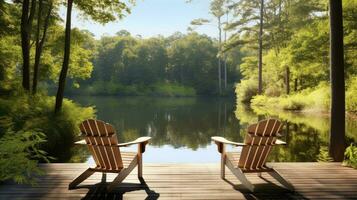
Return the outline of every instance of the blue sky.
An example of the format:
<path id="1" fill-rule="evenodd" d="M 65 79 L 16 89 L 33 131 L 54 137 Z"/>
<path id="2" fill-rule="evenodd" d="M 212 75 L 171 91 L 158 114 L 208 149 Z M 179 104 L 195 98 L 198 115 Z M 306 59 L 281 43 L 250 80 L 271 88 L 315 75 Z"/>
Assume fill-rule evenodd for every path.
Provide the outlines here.
<path id="1" fill-rule="evenodd" d="M 195 0 L 191 3 L 186 3 L 185 0 L 137 0 L 136 6 L 132 8 L 132 13 L 123 19 L 119 21 L 114 22 L 103 25 L 90 21 L 82 19 L 79 15 L 78 11 L 74 10 L 72 18 L 73 16 L 72 26 L 88 30 L 94 34 L 96 38 L 100 38 L 103 35 L 113 35 L 120 30 L 125 29 L 132 33 L 132 35 L 140 35 L 145 38 L 158 35 L 168 36 L 177 31 L 185 33 L 187 32 L 187 28 L 192 20 L 198 18 L 210 18 L 209 9 L 210 0 Z M 207 25 L 202 27 L 197 28 L 195 31 L 206 34 L 212 37 L 216 37 L 217 31 L 215 27 Z M 61 15 L 64 19 L 65 13 L 65 9 L 61 8 Z"/>

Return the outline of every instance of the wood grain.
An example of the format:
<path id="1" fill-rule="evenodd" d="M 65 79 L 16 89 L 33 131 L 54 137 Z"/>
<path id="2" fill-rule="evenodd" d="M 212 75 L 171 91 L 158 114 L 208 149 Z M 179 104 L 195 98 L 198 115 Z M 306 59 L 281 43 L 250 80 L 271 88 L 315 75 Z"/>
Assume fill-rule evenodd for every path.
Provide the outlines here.
<path id="1" fill-rule="evenodd" d="M 101 185 L 101 173 L 95 173 L 83 182 L 84 187 L 74 190 L 68 190 L 68 184 L 77 176 L 89 167 L 87 164 L 79 164 L 59 163 L 57 164 L 42 164 L 40 167 L 48 173 L 44 176 L 39 178 L 38 184 L 34 186 L 23 185 L 19 185 L 9 182 L 0 184 L 0 199 L 107 199 L 180 199 L 357 199 L 357 170 L 341 166 L 341 163 L 268 163 L 267 165 L 273 167 L 277 170 L 292 183 L 295 188 L 295 193 L 288 192 L 273 178 L 266 173 L 262 173 L 263 179 L 254 174 L 247 174 L 247 176 L 255 187 L 255 192 L 251 193 L 247 191 L 229 170 L 226 171 L 226 181 L 222 180 L 220 176 L 220 163 L 208 164 L 150 164 L 144 163 L 145 172 L 143 175 L 143 184 L 138 178 L 137 170 L 133 170 L 127 178 L 114 189 L 113 193 L 106 193 L 104 189 L 118 174 L 112 173 L 107 173 L 107 185 Z"/>

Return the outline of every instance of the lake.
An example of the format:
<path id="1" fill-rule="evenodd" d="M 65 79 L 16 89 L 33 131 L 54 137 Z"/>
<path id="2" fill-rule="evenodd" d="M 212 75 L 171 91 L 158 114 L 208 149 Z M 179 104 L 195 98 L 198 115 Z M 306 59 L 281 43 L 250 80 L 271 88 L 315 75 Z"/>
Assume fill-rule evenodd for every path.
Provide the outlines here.
<path id="1" fill-rule="evenodd" d="M 308 114 L 271 111 L 267 112 L 258 109 L 252 110 L 241 105 L 237 106 L 234 99 L 224 98 L 209 98 L 205 97 L 189 98 L 143 97 L 81 96 L 70 97 L 83 106 L 94 106 L 97 111 L 97 118 L 111 124 L 116 128 L 119 142 L 125 142 L 133 140 L 141 136 L 151 136 L 152 139 L 144 155 L 144 162 L 157 163 L 208 163 L 219 162 L 220 156 L 215 145 L 211 141 L 211 136 L 222 136 L 237 142 L 242 142 L 245 135 L 247 126 L 267 117 L 277 117 L 284 122 L 284 133 L 281 139 L 287 142 L 287 146 L 276 146 L 269 157 L 269 161 L 295 161 L 299 162 L 325 160 L 327 154 L 329 126 L 329 117 L 325 114 Z M 348 118 L 346 125 L 346 137 L 349 143 L 357 140 L 357 121 Z M 89 163 L 94 163 L 86 149 L 72 151 L 82 154 L 73 156 L 85 158 Z M 136 146 L 124 150 L 136 150 Z M 232 147 L 229 150 L 239 150 Z"/>

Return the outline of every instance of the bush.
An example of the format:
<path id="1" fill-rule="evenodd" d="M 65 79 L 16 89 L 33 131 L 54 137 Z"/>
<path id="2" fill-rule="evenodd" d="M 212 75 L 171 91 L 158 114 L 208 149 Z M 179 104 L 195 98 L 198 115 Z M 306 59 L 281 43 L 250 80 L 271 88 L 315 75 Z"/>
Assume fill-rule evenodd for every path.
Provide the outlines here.
<path id="1" fill-rule="evenodd" d="M 293 95 L 293 96 L 282 98 L 278 98 L 278 104 L 282 109 L 287 110 L 303 110 L 307 105 L 306 99 L 304 99 L 302 95 Z"/>
<path id="2" fill-rule="evenodd" d="M 257 95 L 258 89 L 257 81 L 252 79 L 247 79 L 249 80 L 243 80 L 238 84 L 236 85 L 236 89 L 235 91 L 237 96 L 237 100 L 244 103 L 250 103 L 250 102 L 253 97 L 253 96 Z"/>
<path id="3" fill-rule="evenodd" d="M 9 128 L 0 139 L 0 181 L 11 180 L 15 181 L 17 183 L 25 183 L 36 184 L 35 175 L 42 175 L 43 171 L 38 168 L 38 160 L 48 160 L 49 157 L 47 157 L 45 152 L 39 149 L 39 144 L 46 142 L 46 137 L 43 133 L 34 131 L 26 131 L 22 130 L 17 132 L 12 131 L 10 127 Z"/>
<path id="4" fill-rule="evenodd" d="M 1 143 L 10 145 L 1 150 L 1 158 L 8 157 L 16 157 L 23 158 L 28 157 L 28 160 L 22 159 L 22 167 L 18 166 L 19 170 L 14 169 L 15 175 L 10 175 L 20 182 L 25 182 L 23 178 L 32 174 L 21 170 L 27 168 L 31 171 L 38 172 L 34 167 L 37 161 L 48 161 L 45 156 L 44 158 L 33 152 L 36 151 L 35 144 L 40 153 L 48 152 L 48 156 L 53 157 L 52 161 L 56 161 L 61 162 L 66 161 L 72 156 L 71 147 L 75 139 L 79 133 L 79 129 L 78 124 L 85 119 L 94 117 L 94 109 L 90 107 L 86 108 L 81 107 L 70 100 L 64 99 L 62 111 L 58 114 L 54 116 L 54 110 L 55 98 L 43 94 L 39 94 L 34 96 L 19 93 L 17 95 L 5 98 L 0 98 L 0 114 L 2 121 L 0 128 L 1 133 L 0 137 Z M 13 158 L 6 161 L 2 161 L 10 165 L 19 165 Z M 26 138 L 33 138 L 33 142 L 27 142 Z M 26 150 L 31 156 L 26 156 L 23 152 Z M 29 146 L 32 150 L 28 152 Z M 5 179 L 10 177 L 1 177 Z"/>
<path id="5" fill-rule="evenodd" d="M 277 97 L 271 97 L 260 95 L 256 96 L 255 95 L 251 101 L 251 105 L 260 107 L 275 108 L 285 110 L 296 110 L 294 111 L 303 110 L 328 111 L 330 104 L 330 94 L 328 85 L 322 82 L 318 87 L 311 89 L 307 89 L 300 92 L 294 94 Z"/>
<path id="6" fill-rule="evenodd" d="M 353 77 L 349 82 L 346 94 L 346 110 L 348 111 L 357 113 L 357 77 Z"/>
<path id="7" fill-rule="evenodd" d="M 108 95 L 131 96 L 158 96 L 177 97 L 196 96 L 196 92 L 194 88 L 173 83 L 167 83 L 161 82 L 149 85 L 140 85 L 136 84 L 128 85 L 123 85 L 119 83 L 110 82 L 96 81 L 91 86 L 87 86 L 84 88 L 76 89 L 72 88 L 70 92 L 71 94 L 92 95 Z"/>
<path id="8" fill-rule="evenodd" d="M 271 103 L 269 102 L 273 102 L 277 99 L 275 98 L 270 98 L 266 96 L 262 95 L 255 95 L 257 96 L 253 96 L 255 97 L 251 99 L 251 106 L 255 106 L 262 107 L 268 106 L 266 105 Z"/>
<path id="9" fill-rule="evenodd" d="M 277 87 L 279 86 L 273 85 L 271 85 L 267 87 L 264 93 L 267 96 L 276 97 L 281 96 L 282 92 L 281 88 Z"/>
<path id="10" fill-rule="evenodd" d="M 152 95 L 157 96 L 164 96 L 175 97 L 179 97 L 196 96 L 196 92 L 193 88 L 189 87 L 182 86 L 177 84 L 162 83 L 158 83 L 154 85 Z"/>
<path id="11" fill-rule="evenodd" d="M 357 146 L 356 146 L 353 144 L 352 144 L 347 148 L 346 149 L 344 154 L 345 156 L 345 158 L 343 162 L 343 165 L 352 167 L 356 169 L 357 169 Z"/>
<path id="12" fill-rule="evenodd" d="M 319 154 L 317 156 L 317 161 L 320 162 L 333 162 L 333 160 L 330 156 L 328 151 L 328 147 L 326 146 L 321 146 L 319 152 Z"/>

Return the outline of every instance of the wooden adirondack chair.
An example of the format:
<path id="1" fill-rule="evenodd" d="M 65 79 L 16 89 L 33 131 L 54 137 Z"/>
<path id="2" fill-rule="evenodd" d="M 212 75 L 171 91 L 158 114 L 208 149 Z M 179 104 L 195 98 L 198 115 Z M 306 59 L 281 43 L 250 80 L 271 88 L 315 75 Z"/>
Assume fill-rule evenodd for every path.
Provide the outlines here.
<path id="1" fill-rule="evenodd" d="M 276 138 L 281 134 L 282 124 L 279 120 L 273 119 L 268 119 L 259 122 L 248 127 L 248 134 L 246 135 L 244 143 L 238 143 L 230 141 L 222 137 L 212 137 L 212 140 L 217 144 L 219 153 L 221 153 L 221 178 L 225 179 L 225 166 L 227 166 L 231 171 L 241 182 L 244 186 L 252 192 L 254 191 L 254 186 L 245 176 L 246 173 L 257 173 L 260 178 L 262 172 L 266 172 L 273 177 L 283 185 L 292 191 L 294 190 L 293 186 L 286 180 L 275 170 L 267 166 L 266 165 L 267 158 L 273 146 L 276 145 L 286 144 L 286 143 Z M 225 152 L 225 146 L 226 144 L 230 145 L 243 147 L 242 148 L 241 152 Z"/>
<path id="2" fill-rule="evenodd" d="M 138 178 L 142 178 L 142 155 L 145 151 L 145 146 L 151 138 L 149 137 L 141 137 L 131 142 L 118 144 L 117 137 L 113 126 L 102 121 L 92 119 L 88 119 L 80 124 L 80 130 L 85 139 L 75 143 L 87 145 L 94 159 L 96 166 L 92 168 L 89 168 L 69 184 L 69 189 L 72 189 L 96 172 L 102 172 L 104 178 L 106 173 L 118 173 L 118 176 L 107 186 L 107 190 L 110 191 L 118 184 L 122 182 L 137 165 L 138 167 Z M 124 147 L 136 144 L 138 144 L 138 152 L 121 152 L 119 147 Z"/>

